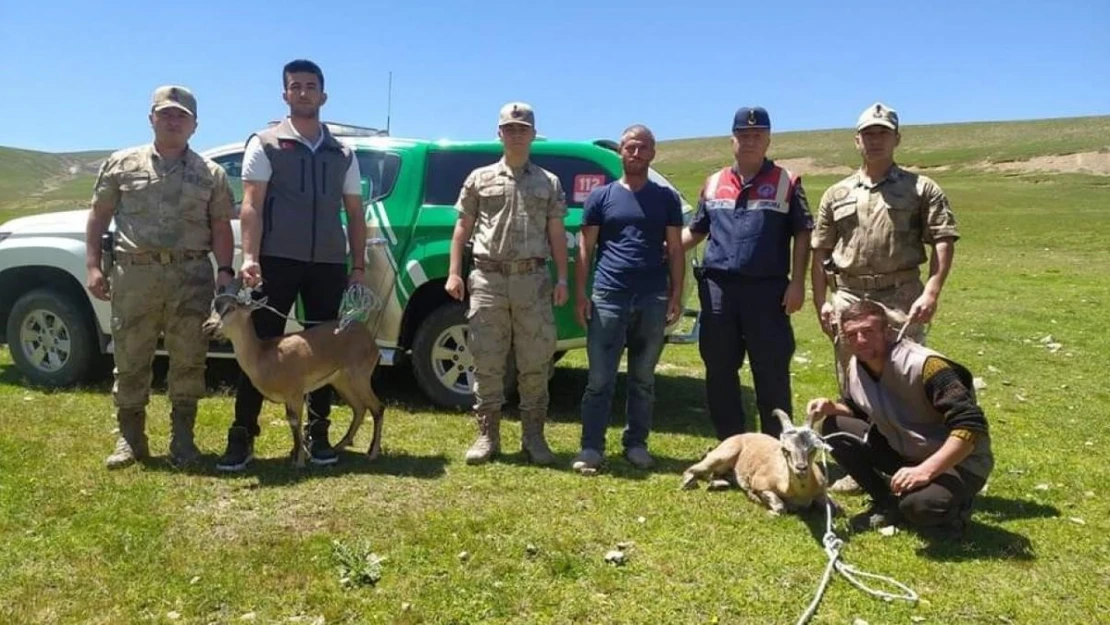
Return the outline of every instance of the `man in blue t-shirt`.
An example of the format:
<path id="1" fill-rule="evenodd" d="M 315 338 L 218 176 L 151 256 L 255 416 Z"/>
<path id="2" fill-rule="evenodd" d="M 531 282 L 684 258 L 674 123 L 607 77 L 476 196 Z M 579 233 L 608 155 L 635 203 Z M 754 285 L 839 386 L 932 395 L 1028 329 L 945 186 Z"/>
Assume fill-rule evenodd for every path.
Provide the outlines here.
<path id="1" fill-rule="evenodd" d="M 622 132 L 620 147 L 623 175 L 619 180 L 594 189 L 585 202 L 576 270 L 577 297 L 576 310 L 579 323 L 587 328 L 589 379 L 582 401 L 582 450 L 571 466 L 582 473 L 596 471 L 601 464 L 618 367 L 626 345 L 628 350 L 626 425 L 622 438 L 625 458 L 639 469 L 647 469 L 654 463 L 646 448 L 654 403 L 654 371 L 664 344 L 664 327 L 680 317 L 684 271 L 684 253 L 681 241 L 682 215 L 679 194 L 648 179 L 649 166 L 655 155 L 655 138 L 648 128 L 637 124 Z M 592 296 L 587 296 L 587 278 L 595 246 L 598 254 Z"/>

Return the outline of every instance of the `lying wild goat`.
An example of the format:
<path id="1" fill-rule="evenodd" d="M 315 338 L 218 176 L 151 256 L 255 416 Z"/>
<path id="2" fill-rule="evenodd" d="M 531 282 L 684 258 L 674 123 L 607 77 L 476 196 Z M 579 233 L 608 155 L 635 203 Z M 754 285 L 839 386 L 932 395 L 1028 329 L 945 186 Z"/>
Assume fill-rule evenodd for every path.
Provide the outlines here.
<path id="1" fill-rule="evenodd" d="M 303 408 L 308 393 L 329 384 L 352 409 L 353 418 L 347 433 L 334 448 L 341 449 L 350 445 L 362 423 L 367 409 L 374 415 L 374 430 L 367 456 L 374 460 L 380 452 L 384 406 L 372 389 L 371 376 L 380 357 L 374 338 L 365 324 L 354 322 L 337 333 L 338 321 L 325 322 L 302 331 L 267 340 L 259 340 L 251 320 L 251 312 L 265 302 L 251 302 L 249 296 L 241 296 L 242 282 L 237 279 L 214 299 L 212 316 L 204 323 L 204 330 L 214 337 L 225 337 L 231 341 L 238 364 L 266 399 L 284 405 L 294 441 L 292 456 L 297 467 L 303 467 L 306 457 L 302 429 Z"/>
<path id="2" fill-rule="evenodd" d="M 711 487 L 720 488 L 734 482 L 754 501 L 767 505 L 771 513 L 776 515 L 786 510 L 800 510 L 815 504 L 823 506 L 827 500 L 825 476 L 815 462 L 816 453 L 823 443 L 818 433 L 813 430 L 810 423 L 795 428 L 786 412 L 776 408 L 773 413 L 782 422 L 783 430 L 778 440 L 764 433 L 749 433 L 732 436 L 723 441 L 701 461 L 688 468 L 683 475 L 682 488 L 696 488 L 698 479 L 729 477 L 711 481 Z"/>

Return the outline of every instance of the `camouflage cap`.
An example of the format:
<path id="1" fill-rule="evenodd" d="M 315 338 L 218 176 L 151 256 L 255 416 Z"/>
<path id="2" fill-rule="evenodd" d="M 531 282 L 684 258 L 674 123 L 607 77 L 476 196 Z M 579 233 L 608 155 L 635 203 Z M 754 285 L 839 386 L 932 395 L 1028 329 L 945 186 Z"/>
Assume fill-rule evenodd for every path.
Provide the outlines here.
<path id="1" fill-rule="evenodd" d="M 876 102 L 863 111 L 858 118 L 856 127 L 858 131 L 870 126 L 878 125 L 888 128 L 897 132 L 899 129 L 899 120 L 897 112 L 880 102 Z"/>
<path id="2" fill-rule="evenodd" d="M 503 106 L 500 111 L 499 118 L 499 126 L 514 124 L 519 124 L 534 127 L 534 112 L 531 106 L 522 102 L 512 102 Z"/>
<path id="3" fill-rule="evenodd" d="M 152 111 L 157 111 L 172 107 L 180 109 L 195 117 L 197 113 L 196 99 L 189 89 L 179 86 L 168 85 L 159 87 L 154 91 L 152 99 Z"/>

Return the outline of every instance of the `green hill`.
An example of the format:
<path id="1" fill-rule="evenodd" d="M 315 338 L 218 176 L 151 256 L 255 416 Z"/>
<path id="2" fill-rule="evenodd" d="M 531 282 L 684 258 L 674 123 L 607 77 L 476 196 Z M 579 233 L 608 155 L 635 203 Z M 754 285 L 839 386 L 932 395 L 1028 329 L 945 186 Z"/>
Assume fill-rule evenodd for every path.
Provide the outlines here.
<path id="1" fill-rule="evenodd" d="M 904 126 L 897 156 L 900 165 L 918 168 L 938 168 L 962 174 L 1003 171 L 1014 173 L 1040 171 L 1110 174 L 1110 116 L 1024 121 Z M 854 146 L 854 130 L 844 129 L 774 133 L 769 155 L 775 159 L 803 160 L 787 165 L 804 173 L 821 175 L 824 182 L 858 167 L 859 157 Z M 689 198 L 696 197 L 700 184 L 709 173 L 731 161 L 730 138 L 724 136 L 660 142 L 655 166 L 674 181 Z M 809 194 L 819 193 L 814 186 Z"/>
<path id="2" fill-rule="evenodd" d="M 0 147 L 0 219 L 6 219 L 14 215 L 63 209 L 88 200 L 99 163 L 108 155 L 109 151 L 93 151 L 66 153 L 48 153 L 4 147 Z"/>

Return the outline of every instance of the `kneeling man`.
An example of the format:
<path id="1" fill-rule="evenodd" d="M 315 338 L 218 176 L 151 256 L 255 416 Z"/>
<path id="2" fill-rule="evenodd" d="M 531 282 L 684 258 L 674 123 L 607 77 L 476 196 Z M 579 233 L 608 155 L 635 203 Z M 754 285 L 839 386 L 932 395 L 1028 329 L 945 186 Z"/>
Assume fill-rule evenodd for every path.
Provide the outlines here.
<path id="1" fill-rule="evenodd" d="M 834 457 L 873 499 L 870 509 L 852 519 L 853 529 L 861 530 L 904 521 L 922 527 L 939 527 L 961 535 L 970 516 L 972 499 L 984 486 L 994 464 L 986 418 L 975 397 L 971 373 L 967 369 L 936 352 L 911 341 L 897 341 L 881 304 L 863 299 L 849 306 L 841 315 L 839 331 L 851 355 L 845 381 L 845 397 L 838 401 L 818 397 L 808 404 L 809 414 L 826 416 L 821 426 L 821 434 L 847 433 L 828 439 Z"/>

